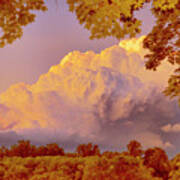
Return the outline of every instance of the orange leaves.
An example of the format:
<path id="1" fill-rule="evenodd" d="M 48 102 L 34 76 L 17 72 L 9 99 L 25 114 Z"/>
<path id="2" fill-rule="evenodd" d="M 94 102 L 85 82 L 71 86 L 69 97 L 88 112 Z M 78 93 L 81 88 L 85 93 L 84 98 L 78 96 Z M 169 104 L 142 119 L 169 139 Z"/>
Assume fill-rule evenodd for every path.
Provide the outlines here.
<path id="1" fill-rule="evenodd" d="M 94 146 L 90 143 L 86 145 L 85 144 L 81 144 L 77 147 L 76 152 L 77 150 L 78 155 L 83 157 L 88 156 L 100 155 L 100 151 L 97 145 L 94 145 Z"/>
<path id="2" fill-rule="evenodd" d="M 141 156 L 143 153 L 143 151 L 140 143 L 134 140 L 133 141 L 129 141 L 131 142 L 127 145 L 128 150 L 130 154 L 131 155 L 136 157 L 137 156 Z"/>
<path id="3" fill-rule="evenodd" d="M 171 169 L 170 164 L 170 163 L 166 154 L 165 151 L 159 148 L 152 148 L 145 151 L 144 161 L 144 165 L 150 168 L 153 168 L 155 170 L 153 174 L 155 175 L 153 176 L 161 177 L 166 180 L 167 178 L 168 180 L 168 176 Z"/>
<path id="4" fill-rule="evenodd" d="M 164 93 L 165 95 L 170 97 L 171 98 L 177 97 L 180 97 L 180 72 L 180 68 L 178 69 L 176 69 L 176 74 L 171 76 L 169 79 L 168 83 L 168 87 L 166 87 L 166 90 L 165 88 Z M 180 106 L 180 98 L 179 98 L 179 101 L 178 102 Z"/>
<path id="5" fill-rule="evenodd" d="M 19 143 L 18 144 L 12 145 L 10 149 L 8 149 L 4 147 L 0 148 L 0 157 L 8 156 L 9 157 L 17 156 L 22 157 L 29 157 L 46 156 L 52 156 L 63 155 L 65 154 L 63 148 L 61 148 L 55 143 L 48 144 L 45 146 L 41 146 L 37 147 L 33 145 L 30 144 L 30 141 L 26 141 L 22 140 L 17 142 Z"/>
<path id="6" fill-rule="evenodd" d="M 176 0 L 177 1 L 167 0 L 169 1 L 162 0 L 160 1 L 154 0 L 153 6 L 151 10 L 154 14 L 157 20 L 156 19 L 156 24 L 153 28 L 151 32 L 148 34 L 144 40 L 144 48 L 147 48 L 151 52 L 144 57 L 147 58 L 146 67 L 148 69 L 156 70 L 156 68 L 160 65 L 162 61 L 166 60 L 172 64 L 173 65 L 179 66 L 180 64 L 180 45 L 179 32 L 180 28 L 179 23 L 180 25 L 179 17 L 180 13 L 179 8 L 180 1 Z M 176 76 L 177 70 L 176 70 L 174 75 L 170 77 L 168 83 L 168 87 L 164 90 L 164 94 L 171 97 L 179 97 L 179 105 L 180 103 L 180 86 L 178 81 L 179 77 Z"/>

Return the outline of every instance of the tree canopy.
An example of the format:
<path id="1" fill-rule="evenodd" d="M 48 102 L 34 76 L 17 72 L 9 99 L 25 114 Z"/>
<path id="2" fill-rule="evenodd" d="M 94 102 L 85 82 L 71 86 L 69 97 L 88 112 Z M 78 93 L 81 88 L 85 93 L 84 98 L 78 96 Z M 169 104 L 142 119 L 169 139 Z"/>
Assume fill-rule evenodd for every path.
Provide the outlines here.
<path id="1" fill-rule="evenodd" d="M 60 148 L 58 144 L 54 143 L 38 146 L 33 145 L 27 140 L 21 140 L 16 144 L 8 148 L 6 147 L 0 147 L 0 179 L 4 180 L 31 179 L 29 180 L 42 179 L 50 179 L 54 180 L 58 179 L 93 180 L 100 180 L 104 179 L 107 180 L 111 179 L 116 180 L 178 180 L 180 177 L 180 154 L 178 154 L 170 161 L 165 151 L 158 147 L 149 148 L 142 152 L 142 147 L 140 143 L 133 139 L 127 146 L 127 151 L 120 152 L 118 151 L 106 151 L 102 153 L 97 145 L 92 145 L 92 143 L 78 145 L 75 152 L 67 152 L 62 148 Z"/>
<path id="2" fill-rule="evenodd" d="M 149 53 L 145 55 L 146 60 L 146 68 L 155 71 L 162 61 L 167 60 L 170 64 L 178 66 L 177 67 L 173 75 L 169 77 L 168 86 L 164 91 L 164 94 L 172 98 L 177 97 L 180 105 L 180 33 L 180 0 L 105 0 L 66 0 L 69 7 L 69 11 L 74 12 L 80 24 L 84 25 L 84 27 L 90 31 L 90 39 L 101 38 L 112 36 L 118 39 L 122 39 L 126 36 L 134 37 L 141 32 L 141 26 L 142 22 L 134 16 L 134 12 L 143 8 L 145 3 L 151 3 L 151 11 L 156 19 L 156 24 L 147 35 L 143 42 L 143 47 L 149 50 Z M 1 30 L 0 45 L 2 47 L 7 44 L 12 42 L 16 39 L 21 37 L 23 33 L 22 27 L 34 21 L 35 19 L 35 14 L 31 11 L 38 10 L 43 11 L 47 10 L 44 0 L 0 0 L 0 26 Z"/>

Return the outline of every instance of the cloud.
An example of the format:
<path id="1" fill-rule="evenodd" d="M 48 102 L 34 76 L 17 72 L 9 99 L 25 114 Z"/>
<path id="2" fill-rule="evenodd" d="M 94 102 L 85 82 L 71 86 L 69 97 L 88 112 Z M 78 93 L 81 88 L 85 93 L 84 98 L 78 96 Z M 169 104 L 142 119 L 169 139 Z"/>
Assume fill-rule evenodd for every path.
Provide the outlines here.
<path id="1" fill-rule="evenodd" d="M 144 132 L 135 134 L 134 138 L 141 142 L 146 148 L 150 148 L 154 146 L 163 148 L 167 149 L 168 148 L 174 148 L 174 146 L 169 142 L 168 141 L 164 142 L 162 140 L 160 135 L 150 132 Z"/>
<path id="2" fill-rule="evenodd" d="M 23 138 L 15 132 L 13 131 L 1 131 L 0 134 L 0 139 L 1 145 L 8 146 L 9 146 L 15 143 L 19 140 Z"/>
<path id="3" fill-rule="evenodd" d="M 173 125 L 171 124 L 164 125 L 161 129 L 163 129 L 161 130 L 167 133 L 171 132 L 175 133 L 179 133 L 180 131 L 180 123 L 178 123 Z"/>
<path id="4" fill-rule="evenodd" d="M 19 136 L 31 139 L 32 141 L 41 142 L 53 141 L 54 138 L 57 142 L 71 143 L 88 142 L 98 143 L 104 147 L 117 147 L 124 146 L 130 140 L 135 138 L 143 143 L 146 147 L 155 145 L 166 148 L 174 145 L 173 142 L 169 142 L 168 138 L 164 138 L 161 134 L 161 127 L 166 123 L 177 120 L 179 114 L 179 108 L 175 108 L 178 104 L 174 101 L 170 101 L 162 95 L 161 91 L 166 86 L 169 75 L 173 72 L 173 68 L 165 63 L 163 63 L 157 72 L 153 72 L 145 70 L 143 56 L 146 52 L 142 47 L 143 36 L 139 39 L 134 39 L 121 41 L 119 45 L 115 45 L 104 50 L 99 54 L 89 51 L 84 53 L 77 51 L 71 52 L 62 59 L 59 64 L 51 67 L 47 73 L 40 76 L 37 82 L 32 85 L 21 83 L 13 85 L 6 91 L 0 95 L 0 126 L 1 130 L 7 130 L 16 132 Z"/>

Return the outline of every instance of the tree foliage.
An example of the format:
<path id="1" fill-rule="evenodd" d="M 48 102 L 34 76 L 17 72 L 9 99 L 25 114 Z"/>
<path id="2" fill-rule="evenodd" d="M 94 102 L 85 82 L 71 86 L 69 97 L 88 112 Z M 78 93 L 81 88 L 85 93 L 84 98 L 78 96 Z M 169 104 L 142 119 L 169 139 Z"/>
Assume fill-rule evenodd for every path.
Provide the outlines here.
<path id="1" fill-rule="evenodd" d="M 171 164 L 172 168 L 170 174 L 169 172 L 169 177 L 171 180 L 175 180 L 180 179 L 180 154 L 178 154 L 171 160 Z"/>
<path id="2" fill-rule="evenodd" d="M 129 152 L 129 154 L 136 157 L 137 156 L 141 156 L 143 153 L 143 151 L 140 143 L 135 140 L 134 140 L 130 141 L 130 142 L 127 146 L 127 148 Z"/>
<path id="3" fill-rule="evenodd" d="M 57 144 L 53 143 L 37 147 L 33 145 L 28 141 L 21 140 L 16 144 L 10 147 L 10 149 L 3 147 L 0 148 L 1 155 L 0 170 L 0 179 L 4 180 L 31 179 L 29 180 L 42 179 L 56 180 L 63 179 L 88 180 L 103 180 L 101 179 L 110 180 L 178 180 L 180 177 L 180 154 L 177 155 L 170 161 L 164 150 L 156 147 L 147 149 L 142 152 L 141 144 L 133 139 L 127 146 L 128 151 L 120 152 L 114 152 L 108 151 L 101 153 L 97 145 L 92 145 L 91 143 L 85 144 L 80 144 L 76 149 L 77 153 L 64 153 L 63 149 L 58 146 Z"/>
<path id="4" fill-rule="evenodd" d="M 158 147 L 154 148 L 151 148 L 146 150 L 145 152 L 144 161 L 144 165 L 150 168 L 153 168 L 154 170 L 153 175 L 159 177 L 163 177 L 163 179 L 167 180 L 169 176 L 169 172 L 171 171 L 170 161 L 169 163 L 168 157 L 165 152 L 165 151 L 160 148 L 156 148 Z"/>
<path id="5" fill-rule="evenodd" d="M 141 25 L 141 21 L 137 20 L 133 15 L 134 11 L 140 9 L 147 0 L 142 0 L 137 2 L 136 0 L 131 0 L 126 1 L 122 0 L 75 0 L 77 1 L 71 0 L 66 0 L 69 5 L 69 10 L 76 13 L 76 16 L 80 23 L 80 24 L 84 24 L 85 28 L 91 31 L 91 34 L 90 39 L 99 38 L 103 38 L 109 36 L 113 36 L 119 39 L 124 37 L 126 34 L 130 34 L 131 37 L 135 36 L 140 30 L 139 26 Z"/>
<path id="6" fill-rule="evenodd" d="M 80 144 L 76 149 L 76 153 L 77 151 L 78 155 L 83 157 L 88 156 L 100 155 L 100 151 L 97 145 L 94 145 L 93 147 L 92 143 L 88 143 L 90 144 L 85 145 L 87 144 Z"/>
<path id="7" fill-rule="evenodd" d="M 156 70 L 156 68 L 160 65 L 162 61 L 166 60 L 171 64 L 176 66 L 175 74 L 170 77 L 168 83 L 168 87 L 164 90 L 164 94 L 171 97 L 171 98 L 175 97 L 179 97 L 179 106 L 180 104 L 180 1 L 178 0 L 163 0 L 159 1 L 153 1 L 153 5 L 154 5 L 151 10 L 154 15 L 155 15 L 156 19 L 156 24 L 151 31 L 144 40 L 143 44 L 145 48 L 149 49 L 150 53 L 145 56 L 148 60 L 146 63 L 146 68 Z"/>
<path id="8" fill-rule="evenodd" d="M 44 0 L 0 0 L 0 29 L 1 27 L 0 36 L 0 47 L 4 47 L 6 44 L 14 42 L 16 39 L 21 37 L 23 33 L 22 27 L 28 25 L 26 24 L 32 23 L 35 19 L 35 15 L 32 11 L 36 10 L 37 11 L 45 11 L 48 9 L 47 8 L 44 3 Z"/>
<path id="9" fill-rule="evenodd" d="M 12 157 L 16 156 L 24 158 L 27 157 L 47 156 L 61 156 L 65 155 L 64 150 L 64 149 L 59 147 L 56 143 L 47 144 L 46 146 L 42 146 L 36 147 L 36 146 L 31 144 L 30 141 L 21 140 L 16 144 L 12 145 L 9 149 L 3 146 L 0 149 L 0 157 L 2 158 L 8 156 L 8 157 Z"/>

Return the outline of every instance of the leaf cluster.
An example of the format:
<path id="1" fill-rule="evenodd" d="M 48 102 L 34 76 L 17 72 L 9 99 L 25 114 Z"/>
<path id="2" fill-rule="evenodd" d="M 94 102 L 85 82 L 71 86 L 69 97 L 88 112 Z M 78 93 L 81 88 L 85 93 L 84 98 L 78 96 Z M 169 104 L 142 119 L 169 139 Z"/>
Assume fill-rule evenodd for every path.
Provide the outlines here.
<path id="1" fill-rule="evenodd" d="M 44 0 L 0 0 L 0 47 L 4 47 L 7 44 L 9 44 L 13 42 L 18 38 L 20 38 L 23 34 L 23 32 L 22 27 L 27 25 L 35 20 L 36 15 L 32 12 L 35 11 L 45 11 L 48 9 L 47 8 L 44 3 Z"/>
<path id="2" fill-rule="evenodd" d="M 145 57 L 147 60 L 146 64 L 146 68 L 149 69 L 156 70 L 158 66 L 162 63 L 162 61 L 166 60 L 172 65 L 176 65 L 176 68 L 173 75 L 169 78 L 168 83 L 168 87 L 163 91 L 165 95 L 171 97 L 171 98 L 175 97 L 179 97 L 179 106 L 180 104 L 180 1 L 178 0 L 163 0 L 157 1 L 154 0 L 153 3 L 151 10 L 154 15 L 156 19 L 156 24 L 153 28 L 151 32 L 148 34 L 144 40 L 143 44 L 144 48 L 148 49 L 150 53 L 145 55 Z"/>
<path id="3" fill-rule="evenodd" d="M 67 2 L 69 6 L 69 11 L 77 13 L 76 14 L 76 16 L 79 21 L 80 24 L 84 24 L 84 27 L 90 31 L 91 33 L 90 39 L 99 38 L 104 38 L 108 36 L 113 36 L 117 38 L 118 39 L 122 38 L 129 33 L 130 37 L 133 37 L 142 30 L 140 30 L 141 21 L 135 18 L 133 15 L 136 10 L 138 10 L 143 7 L 143 5 L 149 0 L 125 0 L 127 1 L 121 0 L 75 0 L 77 1 L 71 0 L 67 0 Z"/>

